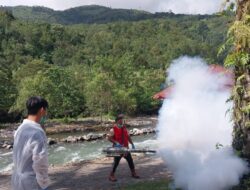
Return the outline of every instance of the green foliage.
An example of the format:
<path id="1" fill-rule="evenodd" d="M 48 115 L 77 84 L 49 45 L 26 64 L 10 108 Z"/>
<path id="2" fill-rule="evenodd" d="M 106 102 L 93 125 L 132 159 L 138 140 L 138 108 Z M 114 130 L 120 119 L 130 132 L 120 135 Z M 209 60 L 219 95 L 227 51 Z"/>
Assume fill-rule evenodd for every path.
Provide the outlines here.
<path id="1" fill-rule="evenodd" d="M 242 108 L 242 112 L 247 113 L 245 114 L 250 114 L 250 102 L 249 105 L 246 106 Z"/>
<path id="2" fill-rule="evenodd" d="M 39 72 L 42 73 L 46 71 L 46 70 L 50 68 L 50 64 L 49 66 L 47 63 L 40 59 L 39 60 L 35 59 L 28 62 L 26 64 L 22 65 L 15 71 L 14 70 L 13 76 L 13 80 L 17 86 L 22 82 L 22 80 L 28 77 L 35 77 Z"/>
<path id="3" fill-rule="evenodd" d="M 246 52 L 234 52 L 227 56 L 226 60 L 225 58 L 225 63 L 224 63 L 226 67 L 230 67 L 236 65 L 236 64 L 238 65 L 247 66 L 248 62 L 249 64 L 250 58 L 250 54 Z"/>
<path id="4" fill-rule="evenodd" d="M 65 26 L 58 24 L 54 24 L 31 22 L 25 22 L 20 20 L 8 19 L 0 20 L 0 56 L 1 94 L 4 99 L 0 103 L 5 112 L 12 111 L 24 112 L 25 102 L 30 95 L 40 95 L 49 100 L 51 117 L 67 117 L 80 115 L 112 115 L 119 111 L 128 114 L 156 113 L 160 103 L 152 99 L 153 94 L 161 90 L 160 86 L 165 80 L 165 72 L 172 60 L 182 55 L 199 55 L 205 58 L 210 63 L 222 63 L 224 56 L 216 57 L 217 50 L 225 37 L 228 24 L 232 18 L 227 16 L 200 16 L 170 15 L 162 19 L 152 19 L 135 22 L 119 22 L 104 24 L 78 25 Z M 44 14 L 51 11 L 36 8 Z M 135 12 L 132 14 L 139 14 L 142 12 Z M 72 8 L 71 14 L 75 13 Z"/>
<path id="5" fill-rule="evenodd" d="M 10 77 L 7 72 L 7 71 L 2 68 L 0 70 L 0 104 L 0 113 L 3 112 L 8 112 L 8 111 L 10 107 L 13 103 L 15 99 L 15 89 L 14 85 L 11 81 Z"/>
<path id="6" fill-rule="evenodd" d="M 12 110 L 23 112 L 25 109 L 25 103 L 28 97 L 33 96 L 39 95 L 47 99 L 49 103 L 50 109 L 49 107 L 49 112 L 52 117 L 62 117 L 78 115 L 83 111 L 84 107 L 84 99 L 83 95 L 79 94 L 79 89 L 77 88 L 76 81 L 73 80 L 69 72 L 59 67 L 55 66 L 50 68 L 45 72 L 39 72 L 34 76 L 30 77 L 28 76 L 22 80 L 19 89 L 18 97 L 15 104 L 12 108 Z"/>
<path id="7" fill-rule="evenodd" d="M 1 22 L 0 26 L 2 30 L 3 29 L 5 28 L 5 29 L 10 26 L 11 21 L 15 20 L 14 19 L 14 16 L 10 13 L 7 11 L 0 11 L 0 24 Z"/>
<path id="8" fill-rule="evenodd" d="M 234 41 L 236 45 L 241 46 L 236 48 L 240 48 L 245 49 L 250 48 L 250 20 L 249 15 L 246 15 L 243 20 L 239 21 L 236 21 L 229 30 L 229 35 L 232 34 L 230 35 L 234 36 Z"/>
<path id="9" fill-rule="evenodd" d="M 248 148 L 249 142 L 248 136 L 249 132 L 250 115 L 249 100 L 249 85 L 250 55 L 250 2 L 246 0 L 247 1 L 237 1 L 237 8 L 236 12 L 237 16 L 237 19 L 229 29 L 228 34 L 228 39 L 226 44 L 230 50 L 225 61 L 225 65 L 229 66 L 234 68 L 235 80 L 235 85 L 233 89 L 232 97 L 234 102 L 234 124 L 233 142 L 233 146 L 237 151 L 242 152 L 240 156 L 250 158 L 250 152 Z M 246 182 L 249 184 L 249 179 L 245 180 L 245 178 L 238 187 L 232 189 L 247 189 Z M 226 49 L 224 46 L 222 49 Z M 249 178 L 249 176 L 246 177 Z"/>
<path id="10" fill-rule="evenodd" d="M 219 52 L 220 53 L 227 48 L 226 47 L 226 46 L 233 47 L 235 48 L 231 48 L 230 54 L 227 57 L 225 61 L 225 66 L 249 66 L 248 64 L 250 60 L 250 56 L 249 52 L 250 48 L 250 17 L 248 14 L 244 15 L 242 20 L 236 21 L 234 23 L 229 29 L 228 32 L 228 39 Z"/>

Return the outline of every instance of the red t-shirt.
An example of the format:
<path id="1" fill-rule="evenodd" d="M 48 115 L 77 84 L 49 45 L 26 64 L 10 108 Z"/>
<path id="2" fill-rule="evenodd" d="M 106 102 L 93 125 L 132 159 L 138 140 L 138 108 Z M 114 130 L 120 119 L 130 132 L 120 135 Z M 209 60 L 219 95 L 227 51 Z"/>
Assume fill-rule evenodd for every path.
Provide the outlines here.
<path id="1" fill-rule="evenodd" d="M 113 128 L 114 136 L 114 140 L 118 142 L 124 147 L 128 147 L 129 143 L 128 139 L 129 135 L 127 130 L 125 126 L 124 125 L 120 128 L 116 126 L 118 125 L 114 125 Z"/>

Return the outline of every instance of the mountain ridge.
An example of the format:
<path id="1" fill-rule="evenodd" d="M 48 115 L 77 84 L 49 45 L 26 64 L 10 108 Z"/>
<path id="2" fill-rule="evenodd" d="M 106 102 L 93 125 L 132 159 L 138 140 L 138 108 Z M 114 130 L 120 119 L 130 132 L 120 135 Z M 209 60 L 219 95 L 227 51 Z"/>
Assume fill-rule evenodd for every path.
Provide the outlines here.
<path id="1" fill-rule="evenodd" d="M 32 6 L 34 7 L 26 6 L 16 6 L 12 7 L 8 6 L 1 6 L 0 10 L 10 11 L 16 18 L 27 21 L 43 22 L 48 23 L 56 23 L 65 25 L 78 24 L 92 24 L 94 23 L 99 24 L 103 24 L 111 22 L 124 21 L 137 21 L 151 19 L 163 18 L 176 17 L 191 16 L 195 16 L 198 18 L 206 18 L 214 16 L 212 15 L 193 15 L 175 14 L 171 12 L 161 12 L 151 13 L 146 11 L 133 9 L 115 9 L 108 7 L 97 5 L 87 5 L 83 6 L 75 7 L 64 10 L 53 10 L 53 9 L 41 6 Z"/>

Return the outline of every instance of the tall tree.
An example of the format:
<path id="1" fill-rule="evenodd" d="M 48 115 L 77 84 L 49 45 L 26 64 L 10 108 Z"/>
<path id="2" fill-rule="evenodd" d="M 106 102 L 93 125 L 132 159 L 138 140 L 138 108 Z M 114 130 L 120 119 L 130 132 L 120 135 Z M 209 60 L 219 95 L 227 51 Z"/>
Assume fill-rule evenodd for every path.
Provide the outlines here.
<path id="1" fill-rule="evenodd" d="M 234 121 L 235 125 L 234 130 L 234 139 L 233 144 L 234 148 L 241 151 L 245 157 L 250 157 L 250 0 L 237 0 L 236 20 L 232 27 L 228 30 L 231 37 L 230 40 L 234 42 L 234 48 L 231 54 L 226 58 L 226 64 L 234 66 L 235 76 L 235 87 L 233 92 L 234 108 Z"/>

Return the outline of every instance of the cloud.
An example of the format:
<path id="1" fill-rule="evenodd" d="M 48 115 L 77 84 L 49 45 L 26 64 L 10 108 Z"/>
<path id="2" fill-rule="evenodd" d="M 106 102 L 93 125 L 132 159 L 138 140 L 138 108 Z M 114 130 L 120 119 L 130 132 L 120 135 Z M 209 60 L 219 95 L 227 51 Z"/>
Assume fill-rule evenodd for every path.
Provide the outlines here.
<path id="1" fill-rule="evenodd" d="M 78 6 L 87 5 L 93 5 L 91 4 L 101 5 L 114 8 L 136 9 L 149 11 L 152 12 L 166 12 L 171 11 L 175 13 L 196 14 L 211 14 L 219 11 L 223 0 L 207 0 L 209 1 L 203 0 L 135 0 L 97 0 L 60 0 L 1 0 L 0 5 L 7 6 L 25 5 L 32 6 L 36 5 L 48 7 L 52 8 L 56 10 L 62 10 Z"/>
<path id="2" fill-rule="evenodd" d="M 209 71 L 209 67 L 203 59 L 184 56 L 174 60 L 168 70 L 168 76 L 167 81 L 174 81 L 171 97 L 164 100 L 158 120 L 158 139 L 160 146 L 160 152 L 169 169 L 173 174 L 175 186 L 184 190 L 225 190 L 239 183 L 240 177 L 247 172 L 247 163 L 235 155 L 231 146 L 232 140 L 233 123 L 230 120 L 230 113 L 226 114 L 228 110 L 232 107 L 231 103 L 226 103 L 230 95 L 230 91 L 221 88 L 227 80 L 225 76 Z"/>
<path id="3" fill-rule="evenodd" d="M 166 1 L 160 1 L 157 8 L 159 10 L 157 11 L 166 10 L 171 10 L 175 13 L 195 14 L 211 14 L 219 11 L 220 8 L 222 4 L 222 1 L 220 0 L 210 0 L 206 1 L 202 0 L 177 0 L 179 1 L 173 0 L 168 0 Z"/>

